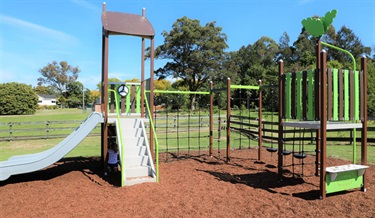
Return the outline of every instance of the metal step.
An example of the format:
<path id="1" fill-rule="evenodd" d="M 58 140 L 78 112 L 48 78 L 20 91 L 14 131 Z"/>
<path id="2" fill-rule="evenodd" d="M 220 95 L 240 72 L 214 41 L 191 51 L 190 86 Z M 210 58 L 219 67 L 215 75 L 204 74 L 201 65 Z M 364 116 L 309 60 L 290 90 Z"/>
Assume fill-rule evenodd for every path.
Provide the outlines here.
<path id="1" fill-rule="evenodd" d="M 130 167 L 145 166 L 149 165 L 149 157 L 144 155 L 140 156 L 136 156 L 125 158 L 124 159 L 124 163 L 125 167 Z"/>
<path id="2" fill-rule="evenodd" d="M 126 150 L 127 147 L 140 146 L 146 145 L 145 139 L 146 140 L 144 137 L 124 137 L 123 140 L 124 146 Z"/>
<path id="3" fill-rule="evenodd" d="M 152 169 L 148 166 L 139 166 L 135 167 L 128 167 L 130 168 L 125 167 L 125 171 L 126 179 L 130 178 L 143 177 L 153 176 L 153 174 Z"/>

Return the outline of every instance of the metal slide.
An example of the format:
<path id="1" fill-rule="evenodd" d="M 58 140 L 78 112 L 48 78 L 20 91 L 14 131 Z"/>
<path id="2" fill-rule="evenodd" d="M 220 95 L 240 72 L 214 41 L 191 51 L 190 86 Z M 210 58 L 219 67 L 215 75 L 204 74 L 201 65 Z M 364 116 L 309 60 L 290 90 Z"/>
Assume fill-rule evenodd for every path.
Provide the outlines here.
<path id="1" fill-rule="evenodd" d="M 27 173 L 37 171 L 47 167 L 63 158 L 67 154 L 73 149 L 95 128 L 97 124 L 103 122 L 103 117 L 102 113 L 93 112 L 83 121 L 79 127 L 66 138 L 57 145 L 45 151 L 39 153 L 16 156 L 11 157 L 6 161 L 0 162 L 0 181 L 6 180 L 12 175 Z"/>

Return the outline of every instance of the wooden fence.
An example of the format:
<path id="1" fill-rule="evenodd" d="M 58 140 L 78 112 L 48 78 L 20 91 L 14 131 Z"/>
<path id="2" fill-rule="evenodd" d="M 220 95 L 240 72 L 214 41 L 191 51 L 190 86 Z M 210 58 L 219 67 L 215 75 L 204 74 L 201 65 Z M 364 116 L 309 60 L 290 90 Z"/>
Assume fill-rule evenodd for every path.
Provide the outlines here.
<path id="1" fill-rule="evenodd" d="M 78 127 L 82 121 L 75 120 L 77 121 L 55 121 L 33 122 L 12 122 L 0 123 L 0 141 L 25 140 L 41 139 L 64 138 L 66 137 Z M 254 117 L 231 115 L 231 129 L 254 138 L 258 137 L 257 124 L 257 118 Z M 185 117 L 179 117 L 182 122 L 179 122 L 175 116 L 170 118 L 169 130 L 174 129 L 177 131 L 197 131 L 198 127 L 196 126 L 206 127 L 209 125 L 209 121 L 208 117 L 198 117 L 199 121 L 193 118 L 191 120 Z M 277 121 L 272 122 L 265 120 L 263 122 L 263 140 L 272 141 L 277 142 L 278 138 Z M 285 131 L 286 134 L 285 141 L 298 140 L 311 140 L 311 130 L 289 129 Z M 343 130 L 341 131 L 335 131 L 342 136 L 338 137 L 328 136 L 327 141 L 339 141 L 351 143 L 352 141 L 352 130 Z M 161 117 L 156 117 L 156 129 L 162 132 L 164 128 L 166 128 L 165 118 Z M 100 135 L 100 124 L 90 134 L 91 136 Z M 221 117 L 221 123 L 220 128 L 226 128 L 226 122 L 225 117 Z M 369 136 L 374 135 L 375 127 L 368 127 Z M 375 138 L 369 138 L 367 139 L 369 143 L 375 143 Z M 216 126 L 218 121 L 214 122 Z M 216 115 L 215 119 L 219 120 Z"/>
<path id="2" fill-rule="evenodd" d="M 0 123 L 0 141 L 26 140 L 42 139 L 63 138 L 67 137 L 71 133 L 80 125 L 82 121 L 74 120 L 69 121 L 55 121 L 33 122 L 12 122 Z M 90 135 L 100 135 L 100 126 L 97 126 L 91 133 Z"/>

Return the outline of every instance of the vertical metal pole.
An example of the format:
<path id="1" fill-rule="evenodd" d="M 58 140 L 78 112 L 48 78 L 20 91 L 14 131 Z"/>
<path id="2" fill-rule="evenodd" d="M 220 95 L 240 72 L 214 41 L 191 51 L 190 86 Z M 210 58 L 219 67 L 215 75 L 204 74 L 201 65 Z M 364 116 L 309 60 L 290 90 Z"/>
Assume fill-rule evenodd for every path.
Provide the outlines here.
<path id="1" fill-rule="evenodd" d="M 105 161 L 107 157 L 108 145 L 108 45 L 109 41 L 108 37 L 108 33 L 103 26 L 102 33 L 102 85 L 102 100 L 101 104 L 102 108 L 102 112 L 104 112 L 104 121 L 101 125 L 101 159 L 103 167 L 105 167 Z M 102 13 L 105 13 L 106 9 L 106 5 L 107 4 L 103 3 L 103 9 Z"/>
<path id="2" fill-rule="evenodd" d="M 327 112 L 326 107 L 327 95 L 326 82 L 327 84 L 326 65 L 326 51 L 324 50 L 323 49 L 320 55 L 321 59 L 320 76 L 320 94 L 321 92 L 320 101 L 320 137 L 321 135 L 320 144 L 320 149 L 321 153 L 320 154 L 321 158 L 320 171 L 320 195 L 322 200 L 325 199 L 326 195 L 326 184 L 325 180 L 326 172 L 326 136 Z"/>
<path id="3" fill-rule="evenodd" d="M 144 73 L 145 67 L 145 40 L 142 36 L 141 60 L 141 117 L 144 118 L 145 116 L 145 109 L 144 105 L 145 99 L 144 101 L 145 91 L 145 80 L 144 76 L 145 72 Z M 145 14 L 146 12 L 144 7 L 142 10 L 142 17 L 145 17 Z"/>
<path id="4" fill-rule="evenodd" d="M 362 123 L 361 140 L 361 164 L 363 165 L 367 165 L 367 73 L 366 56 L 364 55 L 361 60 L 361 66 L 363 73 L 363 84 L 362 91 L 361 95 L 363 95 L 363 102 L 361 102 L 362 109 L 363 113 Z M 363 185 L 361 189 L 362 191 L 366 191 L 366 172 L 363 176 Z"/>
<path id="5" fill-rule="evenodd" d="M 151 40 L 151 49 L 150 68 L 150 99 L 149 103 L 150 111 L 150 119 L 154 119 L 154 79 L 154 37 L 152 37 Z M 153 154 L 154 152 L 154 135 L 151 127 L 150 130 L 150 149 Z"/>
<path id="6" fill-rule="evenodd" d="M 262 87 L 261 89 L 262 84 L 262 80 L 259 80 L 259 92 L 258 97 L 259 97 L 258 118 L 258 160 L 260 161 L 262 158 L 262 130 L 263 132 L 262 123 Z"/>
<path id="7" fill-rule="evenodd" d="M 319 130 L 316 130 L 316 146 L 315 175 L 318 176 L 319 174 L 320 160 L 321 152 L 319 147 L 321 137 L 320 132 Z M 319 100 L 320 96 L 320 89 L 316 87 L 318 87 L 319 86 L 314 86 L 317 90 L 314 91 L 315 112 L 315 120 L 319 120 L 320 118 L 320 105 L 319 105 L 321 101 Z M 320 40 L 319 38 L 316 47 L 316 56 L 317 60 L 316 65 L 316 69 L 315 74 L 317 75 L 313 78 L 320 78 L 319 74 L 319 70 L 321 62 L 320 57 L 321 45 Z M 319 83 L 319 80 L 315 80 L 315 83 Z"/>
<path id="8" fill-rule="evenodd" d="M 231 105 L 230 100 L 231 102 L 231 92 L 230 88 L 231 84 L 230 78 L 228 78 L 227 81 L 227 138 L 226 157 L 227 155 L 226 160 L 228 163 L 230 160 L 230 123 L 231 109 Z"/>
<path id="9" fill-rule="evenodd" d="M 212 93 L 213 87 L 213 83 L 214 82 L 210 81 L 210 100 L 209 104 L 210 104 L 209 123 L 209 156 L 212 156 L 213 138 L 213 91 Z"/>
<path id="10" fill-rule="evenodd" d="M 283 127 L 282 123 L 283 123 L 282 117 L 283 113 L 283 101 L 284 97 L 282 96 L 286 93 L 283 93 L 283 88 L 284 84 L 283 81 L 284 67 L 283 60 L 279 60 L 278 70 L 279 72 L 279 104 L 278 123 L 278 180 L 282 180 L 283 159 L 282 154 L 283 156 L 282 150 L 283 152 Z"/>

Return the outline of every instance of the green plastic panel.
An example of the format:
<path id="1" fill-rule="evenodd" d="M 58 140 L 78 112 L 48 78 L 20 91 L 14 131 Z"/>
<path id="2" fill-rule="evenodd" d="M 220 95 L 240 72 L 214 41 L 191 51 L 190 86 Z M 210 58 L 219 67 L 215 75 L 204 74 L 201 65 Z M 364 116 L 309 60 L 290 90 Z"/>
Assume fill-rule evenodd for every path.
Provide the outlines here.
<path id="1" fill-rule="evenodd" d="M 296 75 L 296 94 L 297 99 L 296 100 L 296 118 L 301 120 L 302 118 L 302 73 L 304 72 L 297 72 Z"/>
<path id="2" fill-rule="evenodd" d="M 333 100 L 332 105 L 333 103 L 333 109 L 332 113 L 333 117 L 333 120 L 338 120 L 338 106 L 339 108 L 338 101 L 339 97 L 338 86 L 338 69 L 333 69 L 332 74 L 333 80 L 332 88 L 333 86 Z"/>
<path id="3" fill-rule="evenodd" d="M 289 73 L 286 74 L 285 84 L 286 96 L 285 95 L 286 103 L 285 101 L 286 107 L 286 117 L 287 119 L 291 119 L 291 74 Z"/>
<path id="4" fill-rule="evenodd" d="M 343 71 L 344 75 L 344 120 L 349 120 L 349 71 L 347 70 L 345 70 Z"/>
<path id="5" fill-rule="evenodd" d="M 139 113 L 137 114 L 141 113 L 141 86 L 137 85 L 139 86 L 136 86 L 136 113 Z"/>
<path id="6" fill-rule="evenodd" d="M 314 100 L 314 70 L 309 70 L 308 73 L 308 120 L 314 120 L 315 101 Z"/>
<path id="7" fill-rule="evenodd" d="M 125 112 L 126 114 L 130 114 L 131 112 L 130 104 L 131 100 L 131 91 L 132 93 L 131 86 L 129 85 L 127 85 L 127 87 L 129 91 L 129 92 L 126 97 L 126 107 Z"/>
<path id="8" fill-rule="evenodd" d="M 328 172 L 326 175 L 326 192 L 327 194 L 351 189 L 360 188 L 363 186 L 363 176 L 358 176 L 358 174 L 356 170 L 351 171 L 341 172 L 337 173 L 337 176 L 334 181 L 331 181 L 330 175 Z"/>
<path id="9" fill-rule="evenodd" d="M 360 104 L 359 102 L 360 98 L 359 89 L 359 73 L 360 72 L 356 71 L 354 73 L 354 104 L 354 120 L 359 120 L 359 108 Z"/>

